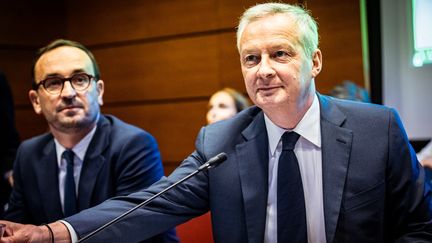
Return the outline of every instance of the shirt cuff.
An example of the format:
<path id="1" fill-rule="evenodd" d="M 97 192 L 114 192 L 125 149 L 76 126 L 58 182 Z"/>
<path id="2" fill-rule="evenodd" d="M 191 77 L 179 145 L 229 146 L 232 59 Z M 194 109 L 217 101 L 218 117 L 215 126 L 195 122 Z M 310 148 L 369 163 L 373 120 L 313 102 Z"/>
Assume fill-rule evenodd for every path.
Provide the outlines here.
<path id="1" fill-rule="evenodd" d="M 66 226 L 70 234 L 71 240 L 72 243 L 77 243 L 78 239 L 77 233 L 75 231 L 71 224 L 70 225 L 67 221 L 63 220 L 58 220 Z"/>

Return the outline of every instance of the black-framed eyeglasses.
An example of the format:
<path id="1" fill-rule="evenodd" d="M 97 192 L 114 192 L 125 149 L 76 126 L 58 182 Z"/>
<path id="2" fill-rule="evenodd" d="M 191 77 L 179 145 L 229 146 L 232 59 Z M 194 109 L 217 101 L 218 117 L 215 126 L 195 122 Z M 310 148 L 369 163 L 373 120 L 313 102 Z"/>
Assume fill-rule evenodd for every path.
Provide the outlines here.
<path id="1" fill-rule="evenodd" d="M 43 87 L 48 93 L 53 94 L 60 94 L 63 89 L 65 81 L 69 81 L 70 82 L 72 87 L 77 91 L 84 91 L 90 86 L 91 80 L 95 78 L 94 76 L 84 73 L 77 73 L 68 78 L 54 77 L 50 77 L 46 79 L 41 81 L 37 84 L 34 84 L 34 89 L 36 90 L 42 85 Z"/>

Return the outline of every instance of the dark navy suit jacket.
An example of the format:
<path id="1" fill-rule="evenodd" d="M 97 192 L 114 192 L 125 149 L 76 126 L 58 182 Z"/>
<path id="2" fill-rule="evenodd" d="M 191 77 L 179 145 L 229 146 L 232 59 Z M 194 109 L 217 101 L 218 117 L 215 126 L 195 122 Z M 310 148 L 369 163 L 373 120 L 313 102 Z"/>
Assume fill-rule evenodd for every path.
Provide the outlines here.
<path id="1" fill-rule="evenodd" d="M 144 189 L 163 177 L 163 170 L 159 151 L 155 139 L 148 133 L 138 128 L 125 123 L 113 116 L 101 116 L 97 124 L 97 128 L 88 148 L 83 163 L 78 189 L 78 206 L 80 211 L 96 205 L 114 196 L 126 195 Z M 56 221 L 64 217 L 60 201 L 58 184 L 58 169 L 55 145 L 53 136 L 49 133 L 32 138 L 23 142 L 18 151 L 14 166 L 14 177 L 15 183 L 5 219 L 16 222 L 40 225 Z M 167 238 L 175 237 L 174 231 L 167 233 Z M 154 238 L 156 242 L 162 241 L 162 235 Z"/>
<path id="2" fill-rule="evenodd" d="M 432 242 L 430 203 L 430 192 L 424 183 L 424 174 L 409 143 L 399 117 L 394 110 L 381 106 L 338 100 L 324 96 L 318 95 L 320 101 L 323 175 L 323 195 L 326 242 Z M 119 212 L 128 209 L 195 170 L 207 160 L 221 152 L 228 153 L 228 160 L 218 167 L 197 175 L 153 202 L 148 207 L 139 210 L 120 223 L 101 232 L 93 238 L 92 242 L 121 239 L 131 242 L 136 242 L 205 212 L 211 210 L 214 241 L 223 243 L 234 242 L 263 242 L 265 229 L 268 186 L 268 139 L 262 111 L 255 106 L 238 114 L 234 118 L 204 127 L 199 133 L 196 143 L 196 150 L 167 178 L 163 179 L 146 190 L 124 197 L 117 197 L 98 206 L 66 219 L 81 237 L 116 216 Z"/>

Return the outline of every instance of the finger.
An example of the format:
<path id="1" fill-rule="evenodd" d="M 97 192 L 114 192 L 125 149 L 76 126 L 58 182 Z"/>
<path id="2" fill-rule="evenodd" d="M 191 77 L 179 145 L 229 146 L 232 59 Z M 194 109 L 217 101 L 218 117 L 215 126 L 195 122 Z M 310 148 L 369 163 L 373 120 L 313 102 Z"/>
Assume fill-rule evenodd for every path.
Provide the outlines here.
<path id="1" fill-rule="evenodd" d="M 13 238 L 13 236 L 10 236 L 6 237 L 1 237 L 0 242 L 1 243 L 9 243 L 18 242 L 20 241 L 15 241 Z"/>
<path id="2" fill-rule="evenodd" d="M 13 234 L 14 228 L 19 226 L 20 225 L 12 222 L 6 221 L 1 220 L 3 221 L 0 221 L 0 224 L 3 225 L 4 229 L 4 236 L 14 235 Z"/>
<path id="3" fill-rule="evenodd" d="M 4 236 L 12 236 L 13 234 L 13 229 L 10 227 L 6 227 L 6 229 L 4 233 Z"/>

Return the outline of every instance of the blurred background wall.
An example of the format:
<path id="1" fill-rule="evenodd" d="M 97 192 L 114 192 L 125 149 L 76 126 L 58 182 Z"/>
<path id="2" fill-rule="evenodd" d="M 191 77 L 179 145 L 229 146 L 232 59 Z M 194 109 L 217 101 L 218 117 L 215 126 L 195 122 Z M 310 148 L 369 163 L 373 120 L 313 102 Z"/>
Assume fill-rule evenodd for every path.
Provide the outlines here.
<path id="1" fill-rule="evenodd" d="M 413 142 L 417 141 L 428 140 L 432 137 L 432 64 L 427 64 L 416 68 L 413 64 L 414 47 L 413 40 L 413 23 L 412 0 L 381 0 L 382 31 L 383 83 L 383 104 L 396 108 L 400 114 L 408 134 L 410 138 Z M 432 35 L 432 29 L 429 21 L 427 33 L 430 39 Z M 432 9 L 429 10 L 429 19 L 432 19 Z M 432 6 L 432 1 L 428 0 L 429 5 Z"/>
<path id="2" fill-rule="evenodd" d="M 92 50 L 100 65 L 102 78 L 106 85 L 103 112 L 113 114 L 152 133 L 159 143 L 166 172 L 170 173 L 193 149 L 195 137 L 200 128 L 204 125 L 207 102 L 213 92 L 228 85 L 245 93 L 235 41 L 235 34 L 238 18 L 244 9 L 260 1 L 204 0 L 167 0 L 151 1 L 145 0 L 105 1 L 71 0 L 55 1 L 42 0 L 38 1 L 0 1 L 0 68 L 7 76 L 11 85 L 15 101 L 17 126 L 22 140 L 46 131 L 47 127 L 43 119 L 35 115 L 27 96 L 30 85 L 30 66 L 34 50 L 57 38 L 66 38 L 81 42 Z M 325 1 L 289 1 L 285 2 L 306 4 L 319 23 L 320 38 L 323 55 L 323 70 L 316 81 L 320 93 L 327 93 L 337 84 L 345 80 L 350 80 L 363 87 L 367 86 L 364 72 L 367 65 L 363 62 L 361 25 L 359 0 L 329 0 Z"/>

